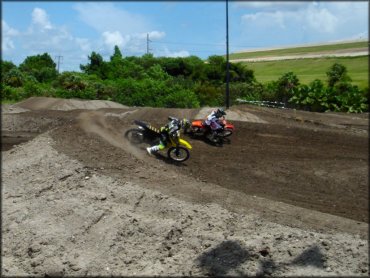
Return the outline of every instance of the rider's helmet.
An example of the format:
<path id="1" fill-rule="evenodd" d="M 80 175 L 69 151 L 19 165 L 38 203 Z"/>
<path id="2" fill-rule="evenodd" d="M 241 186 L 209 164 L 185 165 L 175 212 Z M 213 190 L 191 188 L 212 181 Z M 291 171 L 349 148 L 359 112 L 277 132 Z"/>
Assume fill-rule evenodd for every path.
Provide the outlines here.
<path id="1" fill-rule="evenodd" d="M 226 115 L 226 113 L 223 108 L 218 108 L 220 109 L 217 109 L 216 113 L 216 117 L 220 118 L 221 117 L 225 115 Z"/>

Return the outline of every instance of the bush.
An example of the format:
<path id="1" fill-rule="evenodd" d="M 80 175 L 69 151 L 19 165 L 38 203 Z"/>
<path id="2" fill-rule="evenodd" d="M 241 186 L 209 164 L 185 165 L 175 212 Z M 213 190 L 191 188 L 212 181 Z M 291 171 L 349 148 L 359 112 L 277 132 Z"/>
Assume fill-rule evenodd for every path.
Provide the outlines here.
<path id="1" fill-rule="evenodd" d="M 225 96 L 225 92 L 223 88 L 221 87 L 216 87 L 210 84 L 202 84 L 195 87 L 195 94 L 196 94 L 199 101 L 200 106 L 221 106 L 224 104 Z"/>
<path id="2" fill-rule="evenodd" d="M 1 96 L 1 100 L 8 100 L 19 101 L 25 98 L 23 91 L 21 88 L 15 88 L 10 86 L 4 85 L 2 85 Z"/>
<path id="3" fill-rule="evenodd" d="M 13 68 L 9 70 L 9 71 L 4 77 L 4 83 L 9 86 L 17 88 L 20 87 L 22 87 L 25 81 L 25 77 L 23 73 L 17 68 Z"/>
<path id="4" fill-rule="evenodd" d="M 368 111 L 368 105 L 366 92 L 359 89 L 358 86 L 355 86 L 348 82 L 339 82 L 332 88 L 330 88 L 330 91 L 333 96 L 334 100 L 331 104 L 332 110 L 342 112 L 358 113 Z"/>
<path id="5" fill-rule="evenodd" d="M 330 104 L 330 97 L 327 90 L 324 85 L 322 81 L 318 80 L 314 80 L 308 85 L 302 85 L 298 87 L 298 90 L 293 91 L 293 96 L 289 100 L 289 102 L 295 104 L 297 108 L 312 111 L 318 112 L 322 112 L 327 111 L 330 107 L 329 102 Z"/>
<path id="6" fill-rule="evenodd" d="M 57 81 L 57 86 L 61 87 L 62 89 L 69 90 L 83 90 L 85 89 L 87 85 L 79 75 L 75 73 L 71 72 L 63 72 L 62 74 L 58 76 Z"/>
<path id="7" fill-rule="evenodd" d="M 292 72 L 285 73 L 277 82 L 276 100 L 282 102 L 287 106 L 288 106 L 288 102 L 291 97 L 293 96 L 299 85 L 299 81 L 296 75 Z"/>
<path id="8" fill-rule="evenodd" d="M 327 72 L 328 82 L 329 87 L 331 87 L 331 88 L 338 82 L 350 82 L 351 80 L 347 73 L 347 70 L 345 66 L 341 64 L 337 63 L 334 63 Z"/>
<path id="9" fill-rule="evenodd" d="M 25 59 L 23 63 L 20 64 L 19 69 L 23 72 L 33 76 L 40 82 L 46 82 L 51 81 L 56 78 L 57 74 L 56 65 L 52 59 L 51 58 L 49 54 L 45 53 L 42 55 L 30 56 Z"/>
<path id="10" fill-rule="evenodd" d="M 262 100 L 262 96 L 263 88 L 262 84 L 258 83 L 242 83 L 238 82 L 240 83 L 230 83 L 229 93 L 230 97 L 230 103 L 233 104 L 237 102 L 236 100 L 238 99 L 242 99 L 248 101 L 258 101 Z"/>
<path id="11" fill-rule="evenodd" d="M 174 90 L 174 91 L 163 97 L 157 105 L 161 107 L 174 108 L 196 108 L 200 107 L 198 99 L 195 93 L 189 90 L 177 89 Z"/>
<path id="12" fill-rule="evenodd" d="M 15 68 L 17 68 L 17 66 L 13 63 L 9 61 L 1 61 L 1 76 L 4 77 L 9 73 L 9 71 Z"/>
<path id="13" fill-rule="evenodd" d="M 43 95 L 43 91 L 41 86 L 37 83 L 33 82 L 26 82 L 23 88 L 24 89 L 24 93 L 25 97 L 37 96 L 41 96 Z"/>

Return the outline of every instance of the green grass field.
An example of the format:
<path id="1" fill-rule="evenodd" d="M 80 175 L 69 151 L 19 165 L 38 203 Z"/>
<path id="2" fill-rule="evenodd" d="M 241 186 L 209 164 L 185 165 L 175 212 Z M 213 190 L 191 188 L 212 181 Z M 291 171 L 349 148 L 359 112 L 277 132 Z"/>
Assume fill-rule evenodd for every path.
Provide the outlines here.
<path id="1" fill-rule="evenodd" d="M 234 59 L 251 58 L 271 56 L 295 55 L 320 53 L 325 52 L 332 52 L 338 50 L 342 50 L 358 48 L 368 48 L 370 42 L 366 41 L 362 41 L 360 42 L 355 42 L 335 44 L 315 46 L 311 46 L 288 48 L 271 50 L 259 51 L 248 52 L 238 53 L 232 53 L 228 56 L 230 60 Z"/>
<path id="2" fill-rule="evenodd" d="M 326 73 L 334 63 L 339 63 L 345 66 L 353 84 L 359 86 L 360 89 L 369 88 L 369 56 L 361 56 L 359 57 L 315 58 L 311 59 L 284 60 L 276 61 L 254 62 L 243 62 L 248 68 L 253 70 L 256 78 L 258 82 L 264 83 L 277 80 L 284 74 L 290 71 L 297 75 L 301 84 L 308 84 L 315 79 L 319 79 L 325 83 L 327 79 Z"/>

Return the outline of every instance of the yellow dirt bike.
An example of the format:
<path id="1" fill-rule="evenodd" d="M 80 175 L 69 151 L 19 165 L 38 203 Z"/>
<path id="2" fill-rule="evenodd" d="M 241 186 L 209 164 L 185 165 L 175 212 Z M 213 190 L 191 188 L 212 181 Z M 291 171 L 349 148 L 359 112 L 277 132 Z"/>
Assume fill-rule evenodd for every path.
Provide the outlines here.
<path id="1" fill-rule="evenodd" d="M 152 145 L 160 144 L 159 143 L 161 139 L 161 134 L 159 130 L 148 123 L 138 120 L 133 121 L 137 126 L 137 128 L 133 128 L 126 131 L 124 135 L 127 140 L 133 144 L 137 144 L 146 143 Z M 180 138 L 180 131 L 179 129 L 176 137 L 169 136 L 166 147 L 168 149 L 167 154 L 168 158 L 174 161 L 179 162 L 183 162 L 190 158 L 190 151 L 193 147 L 188 142 Z"/>

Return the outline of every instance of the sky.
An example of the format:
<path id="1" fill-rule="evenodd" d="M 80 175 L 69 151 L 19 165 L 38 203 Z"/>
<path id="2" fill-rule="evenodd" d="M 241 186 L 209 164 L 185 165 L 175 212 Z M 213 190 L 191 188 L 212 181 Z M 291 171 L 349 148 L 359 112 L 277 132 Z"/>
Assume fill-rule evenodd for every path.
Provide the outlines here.
<path id="1" fill-rule="evenodd" d="M 102 56 L 107 62 L 113 53 L 116 44 L 124 56 L 141 56 L 150 52 L 156 57 L 185 57 L 193 55 L 205 59 L 212 55 L 226 55 L 226 5 L 228 9 L 228 22 L 229 54 L 243 50 L 260 49 L 354 40 L 368 39 L 369 12 L 369 1 L 301 1 L 297 2 L 261 1 L 256 2 L 246 1 L 130 1 L 38 1 L 16 1 L 4 0 L 2 4 L 2 39 L 1 58 L 6 61 L 10 61 L 17 65 L 23 62 L 26 57 L 47 53 L 59 65 L 60 71 L 80 71 L 80 65 L 89 63 L 88 56 L 94 51 Z"/>

